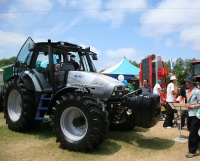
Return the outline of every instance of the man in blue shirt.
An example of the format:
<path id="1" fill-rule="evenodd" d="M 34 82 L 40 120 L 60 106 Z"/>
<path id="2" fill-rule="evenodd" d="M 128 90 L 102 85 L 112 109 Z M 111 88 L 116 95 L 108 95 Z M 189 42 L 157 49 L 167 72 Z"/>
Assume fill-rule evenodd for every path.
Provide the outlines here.
<path id="1" fill-rule="evenodd" d="M 143 94 L 152 93 L 151 90 L 151 89 L 148 84 L 148 79 L 144 79 L 143 82 L 143 86 L 140 87 L 140 89 Z"/>
<path id="2" fill-rule="evenodd" d="M 185 81 L 186 81 L 186 86 L 188 89 L 187 91 L 186 89 L 186 94 L 187 102 L 185 106 L 188 111 L 188 128 L 189 132 L 188 145 L 189 153 L 187 154 L 186 155 L 187 158 L 191 158 L 195 156 L 197 151 L 198 145 L 200 142 L 200 137 L 198 133 L 198 132 L 200 125 L 200 119 L 197 118 L 196 115 L 198 108 L 200 108 L 200 91 L 196 86 L 196 80 L 194 77 L 190 76 L 188 76 Z"/>

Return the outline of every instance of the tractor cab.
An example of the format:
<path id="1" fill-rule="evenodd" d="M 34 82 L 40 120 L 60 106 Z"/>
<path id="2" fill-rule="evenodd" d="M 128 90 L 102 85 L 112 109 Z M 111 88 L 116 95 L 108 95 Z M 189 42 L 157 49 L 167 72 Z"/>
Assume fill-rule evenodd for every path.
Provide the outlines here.
<path id="1" fill-rule="evenodd" d="M 59 88 L 66 84 L 64 77 L 70 71 L 75 71 L 96 72 L 95 67 L 91 59 L 97 60 L 97 54 L 90 51 L 90 48 L 88 47 L 84 49 L 80 46 L 76 45 L 66 42 L 52 42 L 49 39 L 48 42 L 42 42 L 36 43 L 29 37 L 24 44 L 18 54 L 14 67 L 14 72 L 15 80 L 21 76 L 28 79 L 27 74 L 36 76 L 35 78 L 40 83 L 34 87 L 39 90 L 56 92 L 57 88 Z M 27 88 L 31 88 L 27 86 Z"/>

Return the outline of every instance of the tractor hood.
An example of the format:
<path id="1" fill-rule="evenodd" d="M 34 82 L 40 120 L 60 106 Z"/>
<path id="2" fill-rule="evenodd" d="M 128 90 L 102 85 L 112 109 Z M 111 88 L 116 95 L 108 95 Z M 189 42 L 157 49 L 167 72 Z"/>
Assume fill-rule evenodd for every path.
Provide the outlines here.
<path id="1" fill-rule="evenodd" d="M 96 73 L 79 71 L 69 71 L 68 75 L 67 86 L 78 87 L 82 87 L 90 89 L 93 94 L 97 97 L 98 97 L 103 101 L 107 101 L 110 97 L 114 91 L 123 91 L 124 89 L 124 84 L 119 81 L 118 80 L 111 77 Z"/>

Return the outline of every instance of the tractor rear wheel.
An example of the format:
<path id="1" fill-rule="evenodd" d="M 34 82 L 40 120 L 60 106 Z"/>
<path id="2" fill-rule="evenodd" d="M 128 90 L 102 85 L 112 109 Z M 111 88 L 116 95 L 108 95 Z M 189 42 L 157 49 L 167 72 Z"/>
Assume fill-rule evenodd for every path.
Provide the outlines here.
<path id="1" fill-rule="evenodd" d="M 12 81 L 9 81 L 4 94 L 4 104 L 3 102 L 4 110 L 4 116 L 8 125 L 9 129 L 20 132 L 32 129 L 38 126 L 39 124 L 39 122 L 34 119 L 36 115 L 36 111 L 34 97 L 33 93 L 27 91 L 22 83 L 21 82 L 19 86 L 13 81 L 15 80 L 10 80 Z"/>
<path id="2" fill-rule="evenodd" d="M 108 125 L 109 123 L 107 111 L 104 111 L 102 104 L 93 97 L 85 94 L 75 93 L 70 93 L 60 97 L 60 99 L 56 101 L 56 105 L 53 108 L 54 113 L 52 117 L 52 126 L 57 138 L 57 142 L 60 142 L 62 148 L 67 149 L 73 151 L 85 151 L 96 148 L 100 143 L 102 143 L 106 136 L 108 129 Z"/>
<path id="3" fill-rule="evenodd" d="M 1 85 L 0 88 L 0 112 L 3 111 L 3 95 L 5 86 L 3 85 Z"/>

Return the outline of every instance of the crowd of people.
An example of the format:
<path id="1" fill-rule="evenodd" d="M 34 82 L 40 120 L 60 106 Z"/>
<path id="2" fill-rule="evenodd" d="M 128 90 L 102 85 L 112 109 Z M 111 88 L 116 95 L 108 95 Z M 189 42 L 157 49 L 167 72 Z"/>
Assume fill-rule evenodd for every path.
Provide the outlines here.
<path id="1" fill-rule="evenodd" d="M 189 76 L 184 79 L 181 85 L 182 85 L 179 93 L 177 93 L 177 91 L 175 87 L 177 79 L 176 76 L 171 76 L 170 79 L 166 92 L 167 92 L 166 99 L 166 115 L 165 119 L 161 111 L 160 114 L 160 120 L 164 120 L 163 125 L 164 128 L 169 129 L 177 126 L 177 122 L 174 118 L 175 111 L 170 105 L 171 103 L 175 103 L 176 101 L 177 96 L 178 98 L 178 102 L 183 103 L 185 103 L 185 106 L 186 110 L 181 110 L 180 113 L 181 122 L 177 129 L 181 130 L 185 125 L 185 118 L 187 118 L 187 128 L 185 128 L 189 131 L 188 144 L 188 152 L 186 155 L 187 158 L 191 158 L 198 154 L 196 152 L 200 145 L 200 137 L 198 133 L 198 132 L 200 128 L 200 119 L 197 118 L 196 115 L 198 108 L 200 108 L 200 85 L 193 76 Z M 147 92 L 156 94 L 160 96 L 162 91 L 161 85 L 162 81 L 161 80 L 157 80 L 152 93 L 151 89 L 148 84 L 148 80 L 144 78 L 143 83 L 143 84 L 140 88 L 141 92 L 143 93 L 147 93 Z"/>

